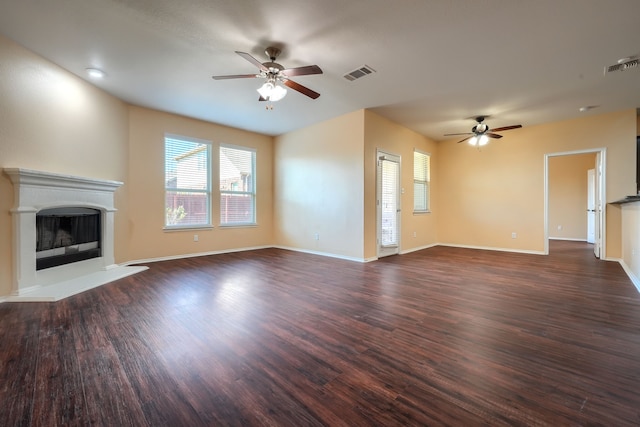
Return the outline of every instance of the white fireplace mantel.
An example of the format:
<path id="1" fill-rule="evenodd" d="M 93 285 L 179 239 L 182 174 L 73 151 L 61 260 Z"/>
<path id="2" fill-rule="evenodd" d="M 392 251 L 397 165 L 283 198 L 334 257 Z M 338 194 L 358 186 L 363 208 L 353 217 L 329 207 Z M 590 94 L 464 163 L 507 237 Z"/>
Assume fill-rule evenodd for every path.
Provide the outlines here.
<path id="1" fill-rule="evenodd" d="M 147 267 L 128 267 L 116 265 L 114 261 L 114 217 L 116 210 L 114 204 L 114 193 L 124 183 L 117 181 L 103 180 L 59 174 L 20 168 L 4 168 L 4 172 L 8 175 L 14 185 L 14 206 L 11 211 L 13 220 L 13 252 L 14 270 L 12 294 L 7 301 L 55 301 L 144 270 Z M 66 206 L 95 208 L 101 212 L 102 238 L 102 253 L 100 257 L 36 271 L 36 214 L 39 210 Z"/>

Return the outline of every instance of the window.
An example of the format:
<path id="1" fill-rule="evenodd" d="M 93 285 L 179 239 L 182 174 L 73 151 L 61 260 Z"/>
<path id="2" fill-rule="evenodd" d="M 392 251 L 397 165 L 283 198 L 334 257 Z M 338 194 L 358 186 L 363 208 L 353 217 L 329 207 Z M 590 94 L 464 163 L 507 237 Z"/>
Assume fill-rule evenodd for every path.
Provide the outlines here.
<path id="1" fill-rule="evenodd" d="M 430 211 L 429 201 L 430 191 L 430 155 L 416 150 L 414 152 L 414 213 L 424 213 Z"/>
<path id="2" fill-rule="evenodd" d="M 211 175 L 210 171 L 211 157 L 211 142 L 171 135 L 165 135 L 165 228 L 186 228 L 211 227 L 210 207 L 211 189 Z"/>
<path id="3" fill-rule="evenodd" d="M 252 149 L 223 145 L 220 149 L 220 225 L 238 225 L 255 224 L 255 170 L 256 152 Z"/>

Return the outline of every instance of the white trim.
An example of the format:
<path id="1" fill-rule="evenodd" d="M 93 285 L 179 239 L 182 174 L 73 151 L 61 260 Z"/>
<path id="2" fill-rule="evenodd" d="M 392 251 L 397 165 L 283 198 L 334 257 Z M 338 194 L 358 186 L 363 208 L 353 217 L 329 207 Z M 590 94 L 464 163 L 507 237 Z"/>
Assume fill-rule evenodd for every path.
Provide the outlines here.
<path id="1" fill-rule="evenodd" d="M 585 154 L 596 154 L 596 160 L 599 153 L 600 155 L 601 176 L 600 187 L 600 193 L 599 195 L 601 203 L 600 210 L 600 259 L 606 259 L 606 248 L 607 244 L 606 233 L 606 207 L 607 203 L 606 194 L 606 148 L 598 148 L 578 150 L 562 152 L 548 153 L 544 154 L 544 224 L 543 228 L 544 232 L 544 254 L 548 256 L 549 252 L 549 203 L 549 158 L 563 156 Z"/>
<path id="2" fill-rule="evenodd" d="M 156 262 L 173 260 L 196 257 L 222 254 L 273 248 L 311 254 L 357 262 L 365 263 L 377 260 L 378 258 L 374 257 L 365 259 L 363 258 L 350 257 L 341 255 L 298 248 L 276 245 L 263 245 L 265 246 L 260 246 L 229 249 L 196 253 L 175 255 L 171 256 L 153 258 L 128 261 L 122 265 L 133 265 Z"/>
<path id="3" fill-rule="evenodd" d="M 164 218 L 163 223 L 163 231 L 186 228 L 213 228 L 213 190 L 214 186 L 212 173 L 213 167 L 213 142 L 208 140 L 168 133 L 165 132 L 163 142 L 163 163 L 164 199 L 163 214 Z M 206 173 L 206 189 L 192 188 L 167 188 L 167 145 L 168 139 L 177 143 L 185 143 L 200 144 L 206 148 L 206 160 L 207 164 Z M 169 193 L 178 193 L 183 191 L 193 193 L 198 193 L 206 195 L 206 203 L 207 223 L 186 224 L 182 225 L 176 224 L 167 224 L 167 218 L 166 214 L 167 204 L 167 197 Z M 194 153 L 193 149 L 188 153 Z M 176 161 L 176 169 L 178 165 Z"/>
<path id="4" fill-rule="evenodd" d="M 402 245 L 402 156 L 379 148 L 377 148 L 375 160 L 376 182 L 375 201 L 376 199 L 376 259 L 385 256 L 395 255 L 400 253 L 400 249 Z M 393 159 L 385 159 L 398 164 L 398 170 L 396 196 L 397 200 L 396 225 L 397 241 L 395 245 L 384 246 L 381 244 L 382 234 L 382 223 L 381 190 L 382 183 L 380 174 L 381 168 L 381 159 L 388 156 Z M 395 251 L 383 254 L 382 248 L 391 248 L 396 247 Z"/>
<path id="5" fill-rule="evenodd" d="M 623 259 L 609 259 L 606 261 L 618 261 L 621 266 L 638 291 L 639 293 L 640 291 L 640 278 L 637 277 L 631 269 L 631 268 L 627 266 Z"/>
<path id="6" fill-rule="evenodd" d="M 142 264 L 204 256 L 273 248 L 334 258 L 361 263 L 366 263 L 377 261 L 378 257 L 362 258 L 350 257 L 329 253 L 276 245 L 249 247 L 178 255 L 145 259 L 128 261 L 119 265 L 110 266 L 106 271 L 113 271 L 110 281 L 118 280 L 149 268 L 138 264 Z M 402 255 L 439 246 L 483 250 L 540 255 L 546 255 L 544 252 L 479 246 L 438 243 L 432 244 L 410 249 L 399 253 Z M 0 304 L 4 302 L 25 301 L 56 301 L 62 299 L 49 296 L 39 297 L 37 291 L 40 287 L 35 287 L 32 294 L 25 295 L 21 297 L 11 296 L 0 297 Z M 618 262 L 639 292 L 640 292 L 640 280 L 621 259 L 611 258 L 605 260 Z M 76 291 L 72 295 L 101 285 L 89 285 Z"/>
<path id="7" fill-rule="evenodd" d="M 409 249 L 403 250 L 399 253 L 401 255 L 410 253 L 426 249 L 434 247 L 440 245 L 437 243 L 433 243 L 435 244 L 431 244 L 413 248 Z"/>
<path id="8" fill-rule="evenodd" d="M 487 247 L 483 246 L 467 245 L 454 244 L 444 243 L 440 243 L 433 246 L 441 246 L 462 248 L 471 249 L 484 250 L 505 252 L 520 253 L 526 254 L 541 255 L 548 255 L 543 251 L 524 250 L 518 249 L 509 248 Z"/>
<path id="9" fill-rule="evenodd" d="M 324 252 L 310 250 L 304 249 L 299 248 L 277 245 L 272 247 L 274 248 L 304 253 L 334 258 L 350 261 L 365 263 L 377 260 L 379 258 L 368 258 L 368 259 L 352 257 L 341 255 Z"/>
<path id="10" fill-rule="evenodd" d="M 115 192 L 123 183 L 118 181 L 95 179 L 33 170 L 22 168 L 4 168 L 4 172 L 9 176 L 14 186 L 19 186 L 26 185 L 41 188 L 46 188 L 50 187 L 77 190 Z M 48 203 L 47 206 L 55 206 L 55 203 Z M 15 207 L 24 209 L 23 204 Z M 58 202 L 59 205 L 64 205 L 64 202 Z"/>
<path id="11" fill-rule="evenodd" d="M 559 237 L 555 237 L 549 236 L 549 240 L 553 240 L 570 241 L 587 242 L 587 240 L 586 239 L 578 238 L 571 238 Z"/>
<path id="12" fill-rule="evenodd" d="M 211 251 L 195 253 L 174 255 L 162 257 L 151 258 L 128 261 L 121 265 L 136 265 L 140 264 L 157 262 L 175 260 L 182 259 L 205 256 L 239 252 L 255 250 L 268 249 L 274 247 L 270 245 L 266 245 L 264 246 L 260 246 L 228 249 L 215 251 Z"/>
<path id="13" fill-rule="evenodd" d="M 45 293 L 55 300 L 63 298 L 65 292 L 61 285 L 68 285 L 69 295 L 76 293 L 76 289 L 83 288 L 104 275 L 104 280 L 101 284 L 111 280 L 114 272 L 104 273 L 108 270 L 116 270 L 114 255 L 114 228 L 115 218 L 114 193 L 124 183 L 117 181 L 97 179 L 18 168 L 4 168 L 14 187 L 14 206 L 11 210 L 13 225 L 13 266 L 12 293 L 8 300 L 30 300 L 35 291 L 40 294 Z M 99 257 L 37 271 L 36 258 L 36 215 L 39 210 L 63 206 L 91 208 L 101 210 L 101 256 Z M 89 276 L 87 285 L 75 283 Z M 23 296 L 28 299 L 15 299 Z"/>
<path id="14" fill-rule="evenodd" d="M 412 160 L 413 164 L 412 176 L 413 196 L 412 200 L 413 208 L 413 214 L 416 215 L 431 213 L 431 183 L 430 179 L 431 173 L 431 162 L 430 160 L 432 156 L 431 153 L 418 149 L 414 147 L 413 152 Z M 415 153 L 421 154 L 427 157 L 426 180 L 422 182 L 424 182 L 426 186 L 426 191 L 427 195 L 426 200 L 427 210 L 415 210 L 415 200 L 416 196 L 415 191 L 415 185 L 416 181 L 415 174 Z"/>

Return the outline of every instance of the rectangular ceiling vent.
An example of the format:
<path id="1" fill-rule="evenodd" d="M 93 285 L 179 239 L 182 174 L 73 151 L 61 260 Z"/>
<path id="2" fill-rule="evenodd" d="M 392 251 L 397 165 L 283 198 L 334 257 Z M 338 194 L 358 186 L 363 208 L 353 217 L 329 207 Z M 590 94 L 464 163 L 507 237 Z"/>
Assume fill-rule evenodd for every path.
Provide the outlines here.
<path id="1" fill-rule="evenodd" d="M 610 66 L 606 67 L 604 73 L 607 74 L 612 72 L 623 71 L 633 68 L 637 68 L 639 64 L 639 58 L 633 57 L 631 58 L 626 58 L 622 60 L 618 61 L 618 63 Z"/>
<path id="2" fill-rule="evenodd" d="M 353 81 L 371 74 L 376 72 L 374 69 L 367 65 L 365 65 L 352 71 L 344 75 L 344 78 L 350 81 Z"/>

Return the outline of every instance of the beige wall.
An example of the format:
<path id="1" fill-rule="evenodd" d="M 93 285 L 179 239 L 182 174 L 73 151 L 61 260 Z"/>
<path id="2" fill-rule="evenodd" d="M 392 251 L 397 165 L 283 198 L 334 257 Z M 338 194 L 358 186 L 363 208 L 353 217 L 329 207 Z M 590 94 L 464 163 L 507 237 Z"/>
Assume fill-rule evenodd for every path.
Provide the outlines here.
<path id="1" fill-rule="evenodd" d="M 117 190 L 115 204 L 118 210 L 116 214 L 115 255 L 117 263 L 127 259 L 127 209 L 126 202 L 128 161 L 127 150 L 128 126 L 127 108 L 124 103 L 0 35 L 0 169 L 6 167 L 16 167 L 95 178 L 123 181 L 126 185 Z M 7 176 L 0 172 L 0 296 L 10 294 L 12 279 L 12 230 L 10 210 L 13 206 L 13 187 Z"/>
<path id="2" fill-rule="evenodd" d="M 541 252 L 544 246 L 544 154 L 602 148 L 607 148 L 606 200 L 613 201 L 635 193 L 635 137 L 640 126 L 636 109 L 513 130 L 481 150 L 451 141 L 436 143 L 368 111 L 361 110 L 275 138 L 128 105 L 5 38 L 0 38 L 0 167 L 18 167 L 125 182 L 116 193 L 116 262 L 275 245 L 363 260 L 375 257 L 375 149 L 382 149 L 402 156 L 402 223 L 401 248 L 403 252 L 437 243 Z M 163 232 L 163 137 L 165 132 L 256 148 L 257 152 L 258 227 Z M 14 191 L 7 176 L 0 173 L 0 296 L 10 293 L 12 269 L 11 218 Z M 432 214 L 412 215 L 412 154 L 414 147 L 432 154 Z M 607 257 L 622 257 L 622 214 L 618 204 L 607 206 Z M 218 222 L 217 201 L 214 197 L 214 225 Z M 517 239 L 511 239 L 511 232 L 519 233 Z M 197 232 L 200 242 L 192 241 Z"/>
<path id="3" fill-rule="evenodd" d="M 365 234 L 364 238 L 365 258 L 369 259 L 377 257 L 376 188 L 376 153 L 378 149 L 401 157 L 401 186 L 403 190 L 401 197 L 400 252 L 402 253 L 429 246 L 438 242 L 436 219 L 440 211 L 437 204 L 438 186 L 434 185 L 431 189 L 431 213 L 425 214 L 413 214 L 413 153 L 416 149 L 431 155 L 431 180 L 434 184 L 439 182 L 437 144 L 429 139 L 370 111 L 365 111 L 364 183 L 365 187 Z"/>
<path id="4" fill-rule="evenodd" d="M 132 106 L 130 110 L 129 155 L 131 167 L 128 184 L 129 204 L 129 260 L 147 259 L 266 246 L 270 246 L 273 241 L 273 137 L 266 136 L 158 111 Z M 213 229 L 200 229 L 173 231 L 164 231 L 164 133 L 181 135 L 211 141 L 213 146 L 213 173 L 218 169 L 218 148 L 221 143 L 256 148 L 256 199 L 257 227 L 220 227 L 219 197 L 212 196 L 212 213 Z M 198 241 L 194 242 L 194 234 L 198 234 Z"/>
<path id="5" fill-rule="evenodd" d="M 439 147 L 439 206 L 446 215 L 441 215 L 438 222 L 439 240 L 443 243 L 539 252 L 544 252 L 544 154 L 606 148 L 606 201 L 614 201 L 634 192 L 635 184 L 635 144 L 636 110 L 629 110 L 513 130 L 504 133 L 504 138 L 496 140 L 479 150 L 466 144 L 458 144 L 453 140 L 441 143 Z M 607 257 L 619 258 L 621 251 L 619 207 L 607 206 Z M 517 233 L 517 239 L 510 238 L 512 231 Z"/>
<path id="6" fill-rule="evenodd" d="M 587 212 L 588 170 L 595 168 L 596 157 L 595 153 L 549 157 L 548 180 L 549 189 L 548 194 L 549 234 L 550 238 L 587 241 Z"/>
<path id="7" fill-rule="evenodd" d="M 276 138 L 275 159 L 275 243 L 280 246 L 362 260 L 364 232 L 363 218 L 364 214 L 363 156 L 364 146 L 364 110 L 359 110 Z M 314 239 L 317 232 L 319 240 Z"/>

